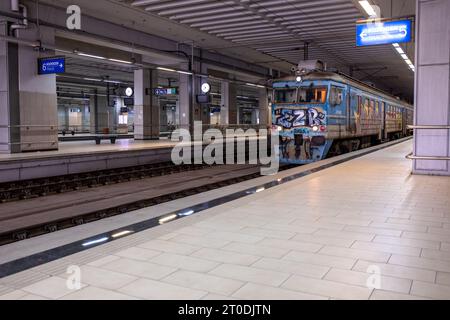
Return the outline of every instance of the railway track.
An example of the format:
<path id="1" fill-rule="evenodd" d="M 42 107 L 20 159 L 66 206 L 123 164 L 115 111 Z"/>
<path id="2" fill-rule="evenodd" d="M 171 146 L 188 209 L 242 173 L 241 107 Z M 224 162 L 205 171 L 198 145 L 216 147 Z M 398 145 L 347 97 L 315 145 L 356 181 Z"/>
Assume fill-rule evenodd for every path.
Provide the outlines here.
<path id="1" fill-rule="evenodd" d="M 0 183 L 0 202 L 2 203 L 33 198 L 74 191 L 106 185 L 114 184 L 170 174 L 195 170 L 200 170 L 208 166 L 206 165 L 186 165 L 174 166 L 172 162 L 166 162 L 162 163 L 150 164 L 131 167 L 112 169 L 76 174 L 13 182 Z"/>
<path id="2" fill-rule="evenodd" d="M 72 192 L 43 196 L 39 191 L 36 196 L 19 201 L 11 201 L 0 204 L 0 245 L 22 240 L 121 214 L 219 188 L 256 178 L 260 176 L 260 168 L 256 165 L 189 166 L 184 168 L 166 168 L 161 164 L 157 166 L 145 167 L 140 170 L 131 169 L 126 172 L 114 174 L 114 178 L 103 179 L 101 174 L 93 182 L 91 178 L 80 175 L 82 181 L 88 181 L 80 187 L 68 178 L 63 182 L 70 184 Z M 34 191 L 35 185 L 27 186 Z M 95 185 L 97 188 L 88 188 Z"/>

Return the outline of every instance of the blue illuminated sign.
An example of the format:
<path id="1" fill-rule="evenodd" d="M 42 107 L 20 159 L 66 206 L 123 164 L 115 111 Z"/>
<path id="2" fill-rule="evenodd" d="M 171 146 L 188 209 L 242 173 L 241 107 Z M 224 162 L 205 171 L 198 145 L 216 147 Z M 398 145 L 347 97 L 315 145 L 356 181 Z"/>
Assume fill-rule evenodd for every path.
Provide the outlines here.
<path id="1" fill-rule="evenodd" d="M 177 93 L 177 88 L 156 88 L 158 89 L 154 89 L 154 94 L 159 96 L 162 95 L 176 95 Z"/>
<path id="2" fill-rule="evenodd" d="M 51 57 L 47 58 L 44 58 L 38 59 L 38 74 L 42 75 L 49 74 L 53 74 L 64 73 L 65 71 L 65 57 Z"/>
<path id="3" fill-rule="evenodd" d="M 356 46 L 365 46 L 397 43 L 410 42 L 412 39 L 412 20 L 398 20 L 400 21 L 376 22 L 370 22 L 356 25 Z"/>

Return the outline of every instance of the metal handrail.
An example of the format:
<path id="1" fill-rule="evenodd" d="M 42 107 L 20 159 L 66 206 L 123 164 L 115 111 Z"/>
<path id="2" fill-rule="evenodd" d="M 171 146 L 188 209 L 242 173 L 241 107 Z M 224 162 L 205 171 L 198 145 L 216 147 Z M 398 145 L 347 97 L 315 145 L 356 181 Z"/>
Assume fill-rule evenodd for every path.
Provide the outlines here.
<path id="1" fill-rule="evenodd" d="M 35 142 L 23 142 L 5 143 L 0 143 L 0 145 L 25 145 L 42 144 L 57 144 L 57 141 L 37 141 Z"/>
<path id="2" fill-rule="evenodd" d="M 450 129 L 450 125 L 407 125 L 408 129 Z"/>
<path id="3" fill-rule="evenodd" d="M 406 156 L 406 159 L 413 160 L 439 160 L 450 161 L 450 157 L 446 156 L 417 156 L 412 152 Z M 408 125 L 408 129 L 436 129 L 434 130 L 445 129 L 450 130 L 450 125 Z"/>
<path id="4" fill-rule="evenodd" d="M 14 126 L 6 125 L 0 125 L 0 128 L 24 128 L 22 127 L 29 128 L 35 127 L 42 128 L 40 127 L 47 128 L 52 128 L 50 129 L 56 128 L 57 130 L 58 125 L 12 125 Z"/>
<path id="5" fill-rule="evenodd" d="M 442 156 L 415 156 L 414 157 L 413 152 L 412 152 L 406 156 L 407 159 L 412 160 L 439 160 L 450 161 L 450 157 Z"/>

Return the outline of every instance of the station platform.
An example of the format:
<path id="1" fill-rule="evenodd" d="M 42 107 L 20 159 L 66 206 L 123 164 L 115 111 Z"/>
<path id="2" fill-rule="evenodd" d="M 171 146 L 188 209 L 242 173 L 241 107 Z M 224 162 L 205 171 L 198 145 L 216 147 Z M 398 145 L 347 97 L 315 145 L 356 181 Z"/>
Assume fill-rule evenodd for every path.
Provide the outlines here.
<path id="1" fill-rule="evenodd" d="M 450 299 L 450 179 L 446 177 L 411 175 L 411 162 L 404 158 L 412 149 L 411 139 L 380 149 L 364 150 L 227 187 L 50 234 L 0 247 L 0 271 L 16 266 L 12 261 L 33 265 L 37 253 L 49 262 L 0 278 L 0 299 L 273 299 L 388 299 Z M 66 282 L 73 276 L 66 271 L 80 269 L 81 288 L 69 289 Z M 157 218 L 161 225 L 134 232 L 133 225 Z M 169 222 L 174 212 L 185 212 L 186 217 Z M 213 203 L 216 198 L 230 197 L 224 204 Z M 255 190 L 237 199 L 233 193 Z M 79 252 L 68 255 L 67 249 L 79 246 Z"/>
<path id="2" fill-rule="evenodd" d="M 52 177 L 56 176 L 127 167 L 169 161 L 171 160 L 171 152 L 176 143 L 167 138 L 162 138 L 159 140 L 148 140 L 118 139 L 115 144 L 111 144 L 108 140 L 103 140 L 99 146 L 93 140 L 81 141 L 59 142 L 59 150 L 10 154 L 4 154 L 0 153 L 0 182 L 20 181 L 32 179 Z M 245 139 L 261 139 L 259 136 L 238 136 L 236 140 Z M 200 142 L 193 142 L 206 145 L 210 141 Z"/>
<path id="3" fill-rule="evenodd" d="M 16 181 L 47 177 L 107 169 L 166 161 L 170 161 L 170 151 L 175 144 L 169 139 L 139 141 L 132 139 L 121 139 L 112 144 L 108 140 L 104 140 L 100 145 L 96 145 L 95 141 L 86 141 L 64 142 L 59 142 L 59 150 L 51 151 L 9 154 L 0 154 L 0 182 Z"/>

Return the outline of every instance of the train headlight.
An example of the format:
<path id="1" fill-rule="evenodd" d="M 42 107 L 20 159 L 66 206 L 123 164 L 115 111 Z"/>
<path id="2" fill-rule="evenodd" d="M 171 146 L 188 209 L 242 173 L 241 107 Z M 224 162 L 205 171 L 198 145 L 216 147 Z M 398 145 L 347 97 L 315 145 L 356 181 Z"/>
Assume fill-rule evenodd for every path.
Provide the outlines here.
<path id="1" fill-rule="evenodd" d="M 312 130 L 315 132 L 318 132 L 320 128 L 317 126 L 313 126 Z"/>
<path id="2" fill-rule="evenodd" d="M 277 128 L 278 131 L 282 131 L 283 129 L 283 127 L 279 126 Z"/>
<path id="3" fill-rule="evenodd" d="M 301 76 L 297 76 L 296 79 L 297 82 L 302 82 L 302 77 Z"/>

